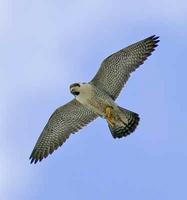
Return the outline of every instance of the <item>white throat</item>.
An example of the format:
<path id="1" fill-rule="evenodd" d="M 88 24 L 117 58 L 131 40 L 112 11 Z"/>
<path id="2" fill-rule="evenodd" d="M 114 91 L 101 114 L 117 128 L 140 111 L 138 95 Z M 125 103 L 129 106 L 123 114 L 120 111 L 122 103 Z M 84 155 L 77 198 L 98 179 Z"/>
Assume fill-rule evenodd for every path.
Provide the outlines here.
<path id="1" fill-rule="evenodd" d="M 93 92 L 92 85 L 90 84 L 85 84 L 81 85 L 79 92 L 80 92 L 78 96 L 76 96 L 76 101 L 77 99 L 80 103 L 84 104 L 87 104 L 88 100 L 90 100 L 93 96 L 94 95 Z"/>

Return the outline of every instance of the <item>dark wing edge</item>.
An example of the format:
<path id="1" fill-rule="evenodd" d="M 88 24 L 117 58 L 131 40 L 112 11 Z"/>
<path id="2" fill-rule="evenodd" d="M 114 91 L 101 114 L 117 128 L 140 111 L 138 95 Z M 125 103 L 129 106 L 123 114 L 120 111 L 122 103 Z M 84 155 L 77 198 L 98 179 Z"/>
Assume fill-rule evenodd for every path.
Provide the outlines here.
<path id="1" fill-rule="evenodd" d="M 130 73 L 136 70 L 152 53 L 158 45 L 159 39 L 158 41 L 159 37 L 154 35 L 149 37 L 131 45 L 125 48 L 124 48 L 117 52 L 104 59 L 98 71 L 95 76 L 91 81 L 92 84 L 98 87 L 106 92 L 115 100 L 118 96 L 121 90 L 124 86 L 130 76 Z"/>
<path id="2" fill-rule="evenodd" d="M 97 115 L 78 102 L 76 98 L 68 103 L 63 106 L 62 106 L 55 110 L 55 111 L 51 116 L 47 123 L 38 139 L 36 144 L 30 156 L 31 164 L 34 162 L 34 164 L 51 154 L 66 141 L 69 137 L 71 133 L 75 133 L 76 132 L 85 126 L 92 121 L 97 118 Z"/>

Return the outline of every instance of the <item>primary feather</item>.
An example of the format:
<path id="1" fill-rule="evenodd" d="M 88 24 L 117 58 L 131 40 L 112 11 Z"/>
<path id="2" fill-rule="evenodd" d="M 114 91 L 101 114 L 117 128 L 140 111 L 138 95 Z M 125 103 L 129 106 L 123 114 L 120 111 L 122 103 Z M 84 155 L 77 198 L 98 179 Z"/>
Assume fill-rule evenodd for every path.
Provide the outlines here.
<path id="1" fill-rule="evenodd" d="M 147 58 L 153 52 L 159 41 L 158 38 L 154 35 L 138 42 L 127 47 L 122 49 L 106 58 L 102 63 L 97 73 L 90 83 L 92 83 L 96 86 L 102 90 L 106 92 L 115 100 L 118 96 L 120 92 L 124 85 L 127 81 L 130 76 L 130 73 L 137 69 Z"/>

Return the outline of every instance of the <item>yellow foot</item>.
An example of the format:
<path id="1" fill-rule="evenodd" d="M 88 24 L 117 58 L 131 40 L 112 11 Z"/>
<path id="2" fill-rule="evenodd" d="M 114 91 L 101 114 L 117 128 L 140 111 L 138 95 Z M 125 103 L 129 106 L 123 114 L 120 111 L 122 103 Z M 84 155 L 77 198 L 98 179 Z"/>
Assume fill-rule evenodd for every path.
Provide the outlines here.
<path id="1" fill-rule="evenodd" d="M 105 116 L 107 120 L 108 123 L 113 127 L 114 127 L 114 119 L 111 113 L 111 109 L 113 108 L 109 107 L 106 107 L 105 112 Z"/>

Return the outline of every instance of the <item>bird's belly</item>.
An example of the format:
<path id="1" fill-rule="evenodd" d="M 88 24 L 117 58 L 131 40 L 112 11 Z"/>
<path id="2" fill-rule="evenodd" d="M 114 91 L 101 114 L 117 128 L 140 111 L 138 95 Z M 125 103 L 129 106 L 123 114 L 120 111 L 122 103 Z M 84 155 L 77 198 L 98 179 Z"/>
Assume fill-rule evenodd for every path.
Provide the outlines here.
<path id="1" fill-rule="evenodd" d="M 76 98 L 78 101 L 89 109 L 93 111 L 95 113 L 102 117 L 103 117 L 105 116 L 104 111 L 105 113 L 105 109 L 107 105 L 105 101 L 104 100 L 99 98 L 99 99 L 96 97 L 87 98 L 89 97 L 85 98 L 81 98 L 80 97 Z"/>
<path id="2" fill-rule="evenodd" d="M 104 102 L 100 101 L 98 101 L 88 100 L 86 106 L 94 112 L 102 117 L 106 116 L 105 115 L 105 109 L 107 106 Z"/>

